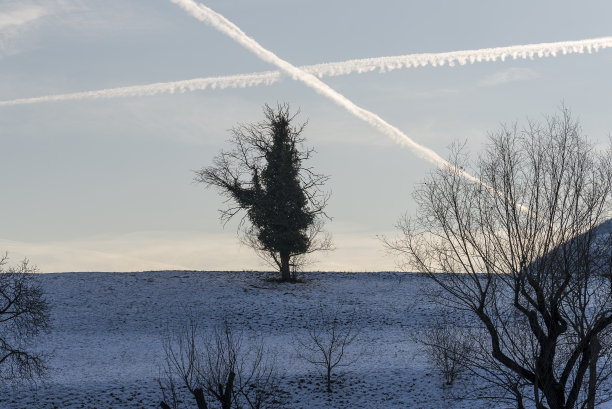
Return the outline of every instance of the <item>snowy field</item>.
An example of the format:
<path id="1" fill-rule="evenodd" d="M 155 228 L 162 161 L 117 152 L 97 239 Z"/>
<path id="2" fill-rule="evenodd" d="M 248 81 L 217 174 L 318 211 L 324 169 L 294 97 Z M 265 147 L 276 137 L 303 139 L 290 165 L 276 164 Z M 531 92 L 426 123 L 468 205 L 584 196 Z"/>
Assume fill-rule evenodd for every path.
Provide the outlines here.
<path id="1" fill-rule="evenodd" d="M 225 318 L 235 330 L 243 331 L 244 339 L 261 336 L 278 357 L 278 366 L 283 375 L 282 388 L 286 392 L 284 408 L 492 408 L 492 402 L 475 399 L 473 380 L 462 378 L 451 388 L 442 388 L 443 379 L 430 365 L 413 339 L 416 332 L 425 328 L 440 314 L 440 308 L 427 295 L 436 287 L 426 277 L 413 274 L 370 273 L 366 274 L 312 273 L 303 275 L 304 284 L 281 284 L 269 281 L 264 273 L 171 272 L 44 274 L 40 278 L 53 309 L 53 330 L 42 338 L 41 349 L 51 356 L 48 381 L 35 389 L 2 387 L 0 408 L 92 408 L 105 409 L 128 408 L 157 408 L 161 399 L 157 379 L 163 354 L 162 341 L 164 331 L 185 323 L 187 310 L 197 318 L 200 328 L 211 329 Z M 318 310 L 320 305 L 331 306 L 341 304 L 357 312 L 362 330 L 359 338 L 350 348 L 361 358 L 343 372 L 342 383 L 334 385 L 335 392 L 326 394 L 323 379 L 315 368 L 296 357 L 295 334 L 304 334 L 304 320 Z"/>

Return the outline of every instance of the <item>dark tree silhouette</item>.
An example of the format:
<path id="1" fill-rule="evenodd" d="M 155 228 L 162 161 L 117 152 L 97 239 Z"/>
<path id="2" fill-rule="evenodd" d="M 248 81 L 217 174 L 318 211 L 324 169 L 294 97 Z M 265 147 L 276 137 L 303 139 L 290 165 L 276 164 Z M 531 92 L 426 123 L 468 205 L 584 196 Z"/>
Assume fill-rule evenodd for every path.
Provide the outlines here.
<path id="1" fill-rule="evenodd" d="M 219 406 L 223 409 L 275 409 L 283 399 L 277 384 L 279 377 L 277 372 L 275 360 L 268 349 L 264 347 L 263 340 L 247 343 L 241 333 L 234 333 L 226 320 L 221 326 L 215 328 L 213 332 L 200 334 L 194 320 L 190 319 L 188 324 L 177 331 L 167 333 L 164 342 L 165 358 L 158 381 L 162 391 L 163 399 L 160 405 L 162 409 L 176 409 L 184 407 L 181 403 L 185 398 L 180 390 L 185 387 L 195 402 L 198 409 L 206 409 Z"/>
<path id="2" fill-rule="evenodd" d="M 361 332 L 356 311 L 346 313 L 341 310 L 342 304 L 332 307 L 319 305 L 318 311 L 312 314 L 309 320 L 304 321 L 305 334 L 295 337 L 295 346 L 298 357 L 316 367 L 325 376 L 327 393 L 332 393 L 332 378 L 336 369 L 349 367 L 361 357 L 362 353 L 355 353 L 350 351 L 352 345 Z"/>
<path id="3" fill-rule="evenodd" d="M 601 385 L 610 375 L 610 330 L 612 323 L 612 295 L 607 279 L 610 269 L 612 242 L 602 234 L 601 223 L 610 217 L 612 206 L 612 151 L 597 151 L 581 133 L 580 127 L 564 107 L 560 114 L 546 119 L 544 123 L 530 122 L 525 128 L 507 127 L 490 136 L 489 145 L 473 171 L 489 188 L 467 181 L 452 167 L 437 170 L 415 192 L 418 216 L 400 221 L 401 239 L 386 244 L 406 257 L 407 266 L 426 273 L 440 285 L 452 306 L 471 312 L 475 325 L 483 332 L 481 355 L 489 364 L 480 366 L 480 373 L 512 396 L 519 409 L 530 400 L 537 409 L 593 408 L 610 397 L 609 389 Z M 459 168 L 467 165 L 466 158 L 457 151 L 453 161 Z"/>
<path id="4" fill-rule="evenodd" d="M 243 242 L 251 247 L 262 257 L 280 270 L 282 282 L 295 280 L 295 271 L 304 263 L 304 256 L 318 250 L 331 250 L 331 237 L 323 232 L 324 209 L 329 196 L 320 190 L 329 177 L 314 172 L 312 168 L 303 166 L 314 150 L 302 147 L 304 140 L 301 135 L 305 125 L 293 126 L 294 115 L 289 113 L 289 106 L 285 104 L 273 109 L 266 104 L 264 108 L 265 121 L 257 124 L 241 125 L 233 129 L 230 142 L 233 146 L 233 150 L 221 152 L 215 159 L 213 165 L 196 172 L 195 181 L 219 188 L 228 199 L 229 207 L 221 211 L 221 219 L 226 222 L 244 209 L 245 215 L 240 224 Z M 247 218 L 249 223 L 244 223 Z"/>
<path id="5" fill-rule="evenodd" d="M 33 350 L 32 344 L 37 335 L 49 329 L 50 318 L 48 302 L 44 299 L 44 294 L 34 275 L 36 268 L 29 265 L 26 259 L 16 267 L 6 267 L 9 256 L 5 255 L 0 258 L 0 379 L 11 381 L 33 381 L 42 376 L 46 369 L 44 357 Z"/>

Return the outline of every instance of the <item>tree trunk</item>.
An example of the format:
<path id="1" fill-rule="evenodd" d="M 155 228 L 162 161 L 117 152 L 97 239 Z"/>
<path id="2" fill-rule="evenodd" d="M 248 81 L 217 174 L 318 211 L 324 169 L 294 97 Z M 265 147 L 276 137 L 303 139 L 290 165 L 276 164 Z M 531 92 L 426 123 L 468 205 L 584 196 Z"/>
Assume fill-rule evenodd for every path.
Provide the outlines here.
<path id="1" fill-rule="evenodd" d="M 233 385 L 235 374 L 233 371 L 229 374 L 227 382 L 225 386 L 225 390 L 223 393 L 223 389 L 222 385 L 219 385 L 219 389 L 221 398 L 222 409 L 231 409 L 231 406 L 233 394 Z"/>
<path id="2" fill-rule="evenodd" d="M 548 387 L 543 389 L 544 396 L 546 397 L 546 401 L 549 409 L 567 409 L 565 398 L 563 391 L 554 386 L 550 385 Z M 545 407 L 544 405 L 541 406 Z"/>
<path id="3" fill-rule="evenodd" d="M 329 366 L 327 369 L 327 392 L 330 393 L 332 392 L 331 385 L 331 369 Z"/>
<path id="4" fill-rule="evenodd" d="M 588 391 L 587 402 L 586 409 L 595 409 L 596 382 L 597 384 L 597 362 L 599 354 L 601 347 L 599 340 L 596 335 L 591 342 L 591 346 L 592 352 L 591 359 L 589 365 L 589 370 Z"/>
<path id="5" fill-rule="evenodd" d="M 280 254 L 281 266 L 281 281 L 286 282 L 292 281 L 291 278 L 289 260 L 290 262 L 290 256 L 288 252 L 281 252 Z"/>
<path id="6" fill-rule="evenodd" d="M 202 388 L 197 388 L 192 392 L 196 401 L 196 402 L 198 409 L 208 409 L 207 403 L 206 403 L 204 395 L 203 390 Z"/>

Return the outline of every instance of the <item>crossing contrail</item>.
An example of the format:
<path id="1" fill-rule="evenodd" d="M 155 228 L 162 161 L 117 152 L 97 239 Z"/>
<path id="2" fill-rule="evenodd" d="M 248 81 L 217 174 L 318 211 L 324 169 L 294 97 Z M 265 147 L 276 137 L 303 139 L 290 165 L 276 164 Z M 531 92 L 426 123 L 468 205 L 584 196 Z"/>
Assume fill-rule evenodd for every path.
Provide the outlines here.
<path id="1" fill-rule="evenodd" d="M 250 37 L 237 26 L 220 14 L 202 4 L 198 4 L 193 0 L 169 0 L 182 8 L 194 17 L 220 31 L 249 50 L 261 59 L 274 65 L 294 79 L 303 83 L 347 110 L 352 114 L 368 123 L 401 144 L 409 147 L 415 154 L 441 168 L 447 168 L 464 178 L 480 185 L 489 191 L 498 195 L 510 201 L 521 211 L 547 224 L 550 223 L 534 213 L 526 206 L 513 200 L 498 190 L 449 162 L 432 150 L 414 141 L 407 135 L 374 113 L 360 107 L 313 75 L 282 59 Z"/>
<path id="2" fill-rule="evenodd" d="M 498 61 L 540 58 L 579 53 L 593 53 L 612 46 L 612 37 L 597 38 L 574 41 L 543 43 L 437 53 L 426 53 L 359 59 L 302 66 L 298 68 L 319 78 L 377 71 L 382 73 L 400 69 L 431 66 L 451 66 Z M 261 85 L 270 85 L 283 79 L 283 73 L 279 71 L 264 72 L 224 76 L 195 78 L 187 80 L 121 87 L 106 89 L 0 101 L 0 106 L 5 106 L 60 101 L 142 96 L 149 96 L 165 93 L 175 93 L 220 88 L 243 88 Z"/>
<path id="3" fill-rule="evenodd" d="M 408 146 L 415 154 L 441 168 L 449 168 L 465 179 L 479 184 L 488 190 L 504 197 L 503 193 L 490 186 L 444 159 L 432 150 L 414 141 L 400 130 L 385 121 L 377 115 L 365 109 L 358 106 L 313 75 L 295 66 L 266 49 L 226 18 L 207 7 L 192 0 L 170 0 L 199 20 L 208 24 L 225 34 L 252 52 L 261 59 L 274 65 L 294 79 L 299 81 L 312 88 L 318 93 L 328 98 L 354 115 L 368 123 L 401 144 Z M 533 215 L 529 208 L 519 203 L 514 202 L 517 208 L 528 214 Z"/>
<path id="4" fill-rule="evenodd" d="M 439 166 L 449 163 L 432 150 L 417 143 L 397 128 L 391 125 L 375 114 L 358 106 L 344 96 L 327 85 L 314 75 L 301 69 L 282 59 L 263 47 L 256 41 L 247 35 L 235 25 L 224 17 L 202 4 L 196 3 L 192 0 L 170 0 L 199 20 L 204 22 L 227 35 L 252 52 L 261 59 L 278 67 L 282 71 L 295 80 L 300 81 L 320 94 L 328 98 L 357 117 L 367 122 L 389 136 L 397 142 L 409 146 L 416 154 Z"/>

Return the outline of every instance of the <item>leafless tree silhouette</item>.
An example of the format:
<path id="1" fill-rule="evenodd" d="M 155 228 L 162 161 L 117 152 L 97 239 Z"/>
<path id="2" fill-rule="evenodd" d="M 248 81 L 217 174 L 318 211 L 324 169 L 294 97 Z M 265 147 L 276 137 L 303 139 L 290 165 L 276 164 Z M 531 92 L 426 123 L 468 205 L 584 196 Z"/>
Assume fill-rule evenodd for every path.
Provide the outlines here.
<path id="1" fill-rule="evenodd" d="M 0 379 L 15 381 L 31 381 L 41 378 L 46 370 L 45 357 L 34 350 L 34 342 L 39 334 L 48 330 L 50 325 L 50 308 L 43 291 L 35 276 L 37 270 L 25 260 L 15 267 L 7 267 L 8 255 L 3 255 L 0 259 Z"/>
<path id="2" fill-rule="evenodd" d="M 208 337 L 199 334 L 193 318 L 187 326 L 176 332 L 168 334 L 164 340 L 165 358 L 159 381 L 163 397 L 161 407 L 175 409 L 179 408 L 181 386 L 187 389 L 194 399 L 198 409 L 208 409 L 211 401 L 220 405 L 222 409 L 239 408 L 261 409 L 275 407 L 280 403 L 277 384 L 279 378 L 273 358 L 266 350 L 262 342 L 258 341 L 256 345 L 246 347 L 242 336 L 234 333 L 227 322 L 216 328 Z"/>
<path id="3" fill-rule="evenodd" d="M 342 311 L 341 306 L 329 307 L 319 306 L 318 311 L 305 323 L 306 334 L 296 336 L 296 348 L 298 357 L 311 364 L 325 374 L 327 392 L 332 392 L 332 379 L 334 371 L 338 368 L 347 367 L 356 362 L 360 358 L 360 353 L 350 353 L 349 349 L 360 333 L 357 316 L 355 311 L 348 313 Z"/>
<path id="4" fill-rule="evenodd" d="M 445 380 L 445 384 L 449 386 L 453 385 L 457 377 L 463 372 L 467 371 L 469 365 L 473 360 L 475 343 L 471 333 L 467 328 L 456 325 L 447 318 L 441 316 L 427 327 L 416 337 L 418 342 L 422 345 L 427 356 L 435 368 L 441 373 Z"/>
<path id="5" fill-rule="evenodd" d="M 385 241 L 388 246 L 403 256 L 405 267 L 427 273 L 443 289 L 448 302 L 458 308 L 470 311 L 486 338 L 484 354 L 497 364 L 488 373 L 490 379 L 504 383 L 521 409 L 524 399 L 532 400 L 536 408 L 564 409 L 593 407 L 610 395 L 597 385 L 609 374 L 608 356 L 601 352 L 609 348 L 606 334 L 612 321 L 612 294 L 605 278 L 609 275 L 612 246 L 601 225 L 611 215 L 612 169 L 612 150 L 599 151 L 582 135 L 579 124 L 566 108 L 541 123 L 531 121 L 521 129 L 516 125 L 503 127 L 489 137 L 489 144 L 472 172 L 490 188 L 464 180 L 452 167 L 437 170 L 414 192 L 419 211 L 415 218 L 405 217 L 400 222 L 401 237 Z M 468 159 L 460 149 L 455 149 L 451 159 L 457 167 L 467 167 Z"/>

